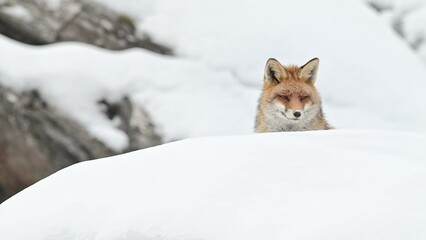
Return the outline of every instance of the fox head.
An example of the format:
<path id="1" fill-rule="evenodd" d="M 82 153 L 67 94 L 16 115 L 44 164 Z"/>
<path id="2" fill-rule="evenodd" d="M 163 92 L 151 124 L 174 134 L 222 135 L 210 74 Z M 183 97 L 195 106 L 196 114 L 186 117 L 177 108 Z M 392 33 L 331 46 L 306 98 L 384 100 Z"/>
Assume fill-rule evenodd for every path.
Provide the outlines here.
<path id="1" fill-rule="evenodd" d="M 293 123 L 308 121 L 316 116 L 321 110 L 321 103 L 319 95 L 314 85 L 316 80 L 319 63 L 319 59 L 315 58 L 309 61 L 304 65 L 300 67 L 296 66 L 282 66 L 276 59 L 270 58 L 267 62 L 265 67 L 263 91 L 260 102 L 264 110 L 286 121 Z"/>

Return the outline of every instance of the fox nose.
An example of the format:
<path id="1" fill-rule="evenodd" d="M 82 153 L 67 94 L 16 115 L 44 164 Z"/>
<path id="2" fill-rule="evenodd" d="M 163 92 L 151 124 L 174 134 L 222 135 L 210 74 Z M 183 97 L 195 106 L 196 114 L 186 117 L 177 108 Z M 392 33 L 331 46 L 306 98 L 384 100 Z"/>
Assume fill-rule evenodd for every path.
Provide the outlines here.
<path id="1" fill-rule="evenodd" d="M 301 116 L 301 112 L 297 111 L 296 111 L 292 114 L 297 118 L 299 118 Z"/>

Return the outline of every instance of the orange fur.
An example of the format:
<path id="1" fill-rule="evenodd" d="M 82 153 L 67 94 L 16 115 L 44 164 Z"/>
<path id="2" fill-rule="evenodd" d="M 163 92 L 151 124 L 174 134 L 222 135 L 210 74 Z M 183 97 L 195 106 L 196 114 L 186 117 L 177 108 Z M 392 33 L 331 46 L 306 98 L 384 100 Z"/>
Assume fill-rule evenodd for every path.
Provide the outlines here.
<path id="1" fill-rule="evenodd" d="M 319 130 L 331 128 L 323 116 L 320 97 L 314 85 L 319 59 L 314 59 L 301 67 L 293 65 L 289 66 L 282 66 L 279 62 L 274 59 L 269 59 L 265 68 L 265 78 L 262 93 L 259 99 L 256 121 L 256 132 L 291 131 Z M 296 112 L 300 112 L 300 117 L 295 117 Z"/>

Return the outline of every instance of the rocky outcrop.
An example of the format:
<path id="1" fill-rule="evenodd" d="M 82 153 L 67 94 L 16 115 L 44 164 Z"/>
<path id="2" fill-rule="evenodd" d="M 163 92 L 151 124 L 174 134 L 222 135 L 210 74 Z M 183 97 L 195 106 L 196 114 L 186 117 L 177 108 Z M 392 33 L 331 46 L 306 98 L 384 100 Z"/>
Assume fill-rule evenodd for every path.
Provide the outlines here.
<path id="1" fill-rule="evenodd" d="M 60 113 L 48 106 L 35 91 L 18 94 L 9 89 L 0 86 L 0 202 L 24 188 L 49 175 L 63 168 L 78 162 L 112 155 L 114 152 L 99 141 L 90 136 L 86 130 L 77 123 L 67 118 Z"/>
<path id="2" fill-rule="evenodd" d="M 115 152 L 100 141 L 92 137 L 83 126 L 65 116 L 59 111 L 49 106 L 36 91 L 32 91 L 20 93 L 15 92 L 10 89 L 0 86 L 0 203 L 9 197 L 43 178 L 63 168 L 79 162 L 114 155 L 122 152 Z M 156 133 L 155 128 L 146 112 L 131 101 L 127 96 L 117 103 L 110 103 L 105 100 L 100 100 L 99 103 L 104 106 L 105 113 L 110 119 L 119 118 L 121 124 L 119 128 L 126 133 L 129 139 L 129 145 L 125 152 L 153 146 L 163 143 L 161 137 Z"/>
<path id="3" fill-rule="evenodd" d="M 136 27 L 132 18 L 124 14 L 118 13 L 95 2 L 87 0 L 64 0 L 60 1 L 38 0 L 0 0 L 0 33 L 22 42 L 35 45 L 41 45 L 66 41 L 75 41 L 87 43 L 108 49 L 117 50 L 138 47 L 162 54 L 172 54 L 171 49 L 154 42 L 147 34 L 142 33 Z"/>

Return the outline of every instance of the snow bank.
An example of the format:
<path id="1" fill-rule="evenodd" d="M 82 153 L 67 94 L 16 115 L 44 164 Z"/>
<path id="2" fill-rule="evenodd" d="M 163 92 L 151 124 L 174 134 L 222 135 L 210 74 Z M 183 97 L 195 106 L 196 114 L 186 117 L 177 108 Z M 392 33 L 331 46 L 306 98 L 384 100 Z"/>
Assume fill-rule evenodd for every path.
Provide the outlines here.
<path id="1" fill-rule="evenodd" d="M 425 133 L 369 131 L 331 131 L 261 134 L 241 136 L 215 137 L 185 140 L 119 156 L 77 164 L 59 172 L 27 189 L 0 205 L 0 239 L 27 240 L 121 239 L 125 240 L 148 239 L 158 240 L 181 239 L 235 240 L 316 239 L 366 239 L 426 239 L 426 184 L 426 168 Z"/>

